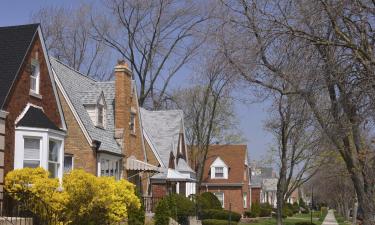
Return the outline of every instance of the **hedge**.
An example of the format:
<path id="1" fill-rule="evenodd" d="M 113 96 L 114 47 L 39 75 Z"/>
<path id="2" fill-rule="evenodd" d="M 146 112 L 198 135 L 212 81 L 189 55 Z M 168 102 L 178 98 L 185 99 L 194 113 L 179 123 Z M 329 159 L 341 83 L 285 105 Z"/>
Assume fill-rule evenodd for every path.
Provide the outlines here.
<path id="1" fill-rule="evenodd" d="M 204 192 L 196 197 L 197 204 L 199 209 L 203 210 L 210 209 L 218 209 L 218 210 L 222 209 L 222 206 L 220 202 L 216 196 L 213 193 L 209 192 Z"/>
<path id="2" fill-rule="evenodd" d="M 169 223 L 169 219 L 171 214 L 167 199 L 165 198 L 163 198 L 163 199 L 159 201 L 156 207 L 155 212 L 154 221 L 155 219 L 155 225 L 168 225 Z"/>
<path id="3" fill-rule="evenodd" d="M 296 222 L 295 225 L 315 225 L 317 224 L 306 221 L 302 221 L 300 222 Z"/>
<path id="4" fill-rule="evenodd" d="M 202 225 L 228 225 L 228 221 L 226 220 L 209 219 L 204 219 L 206 220 L 202 220 Z M 235 222 L 233 222 L 232 220 L 231 225 L 236 225 L 239 223 Z"/>
<path id="5" fill-rule="evenodd" d="M 210 219 L 223 220 L 227 220 L 229 219 L 229 215 L 231 215 L 231 220 L 233 221 L 237 221 L 237 222 L 241 219 L 241 215 L 239 213 L 227 211 L 228 210 L 219 210 L 212 209 L 208 210 L 203 210 L 201 215 L 201 219 Z"/>

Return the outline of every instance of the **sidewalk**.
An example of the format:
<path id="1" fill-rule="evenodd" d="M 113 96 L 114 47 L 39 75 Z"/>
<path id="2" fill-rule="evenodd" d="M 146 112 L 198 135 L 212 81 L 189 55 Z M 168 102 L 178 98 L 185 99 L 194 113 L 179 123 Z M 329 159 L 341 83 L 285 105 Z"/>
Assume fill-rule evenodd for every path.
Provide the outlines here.
<path id="1" fill-rule="evenodd" d="M 329 211 L 322 224 L 323 225 L 338 225 L 338 224 L 334 215 L 333 210 L 329 210 Z"/>

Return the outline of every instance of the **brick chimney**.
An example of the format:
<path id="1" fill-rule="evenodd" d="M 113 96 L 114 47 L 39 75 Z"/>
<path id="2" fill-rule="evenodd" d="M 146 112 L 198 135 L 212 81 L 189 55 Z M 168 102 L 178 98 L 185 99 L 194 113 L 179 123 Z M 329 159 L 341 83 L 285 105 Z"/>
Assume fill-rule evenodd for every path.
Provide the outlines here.
<path id="1" fill-rule="evenodd" d="M 114 69 L 115 75 L 115 137 L 117 141 L 123 148 L 123 155 L 127 155 L 124 148 L 125 144 L 125 133 L 129 123 L 129 119 L 130 115 L 129 113 L 131 100 L 130 98 L 131 94 L 132 82 L 132 77 L 131 72 L 127 63 L 123 60 L 119 60 L 117 64 Z"/>
<path id="2" fill-rule="evenodd" d="M 134 156 L 139 160 L 143 160 L 145 156 L 143 146 L 142 140 L 142 135 L 140 127 L 139 119 L 138 100 L 134 92 L 134 88 L 135 84 L 132 78 L 132 73 L 129 68 L 128 64 L 122 60 L 117 63 L 114 69 L 115 75 L 115 137 L 117 141 L 122 147 L 123 154 L 127 157 Z"/>

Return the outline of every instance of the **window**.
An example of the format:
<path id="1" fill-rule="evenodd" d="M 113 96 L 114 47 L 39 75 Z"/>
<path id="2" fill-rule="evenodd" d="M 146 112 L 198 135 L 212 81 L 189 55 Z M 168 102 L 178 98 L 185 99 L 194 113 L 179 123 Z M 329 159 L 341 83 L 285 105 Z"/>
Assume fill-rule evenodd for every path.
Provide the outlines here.
<path id="1" fill-rule="evenodd" d="M 120 176 L 120 162 L 121 161 L 117 160 L 101 159 L 101 163 L 100 168 L 101 168 L 100 172 L 100 176 L 112 176 L 119 180 Z"/>
<path id="2" fill-rule="evenodd" d="M 97 107 L 97 117 L 98 115 L 97 121 L 97 125 L 101 127 L 104 127 L 104 106 L 99 104 Z"/>
<path id="3" fill-rule="evenodd" d="M 222 192 L 217 192 L 213 194 L 217 197 L 221 204 L 224 209 L 224 193 Z"/>
<path id="4" fill-rule="evenodd" d="M 23 167 L 26 167 L 35 168 L 40 166 L 40 152 L 41 142 L 40 138 L 30 138 L 26 137 L 28 138 L 24 138 L 24 154 Z"/>
<path id="5" fill-rule="evenodd" d="M 224 178 L 224 168 L 222 167 L 215 167 L 215 178 Z"/>
<path id="6" fill-rule="evenodd" d="M 131 111 L 130 116 L 129 128 L 132 134 L 135 134 L 135 119 L 136 115 L 133 111 L 132 113 Z"/>
<path id="7" fill-rule="evenodd" d="M 69 173 L 73 168 L 73 155 L 65 155 L 64 158 L 64 173 Z"/>
<path id="8" fill-rule="evenodd" d="M 49 145 L 48 164 L 48 170 L 50 174 L 50 177 L 57 178 L 60 166 L 59 153 L 60 147 L 60 143 L 57 141 L 53 140 L 49 140 Z"/>
<path id="9" fill-rule="evenodd" d="M 246 208 L 247 208 L 247 192 L 244 192 L 243 195 L 243 207 Z"/>
<path id="10" fill-rule="evenodd" d="M 40 73 L 40 69 L 39 62 L 36 60 L 32 60 L 31 65 L 30 83 L 30 90 L 35 93 L 38 94 L 39 94 L 39 85 Z"/>

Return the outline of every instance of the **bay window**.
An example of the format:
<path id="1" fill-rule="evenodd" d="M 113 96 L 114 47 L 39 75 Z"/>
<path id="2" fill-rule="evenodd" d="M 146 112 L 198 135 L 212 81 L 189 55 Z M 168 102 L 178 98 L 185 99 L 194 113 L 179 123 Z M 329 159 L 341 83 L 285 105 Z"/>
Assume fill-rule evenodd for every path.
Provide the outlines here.
<path id="1" fill-rule="evenodd" d="M 50 172 L 50 177 L 57 178 L 61 180 L 63 172 L 62 167 L 64 153 L 63 149 L 64 141 L 64 133 L 58 131 L 47 129 L 39 128 L 17 127 L 15 134 L 15 146 L 14 165 L 14 169 L 19 169 L 28 167 L 31 168 L 41 167 L 45 169 Z"/>
<path id="2" fill-rule="evenodd" d="M 39 138 L 24 137 L 24 150 L 23 167 L 26 167 L 35 168 L 40 166 L 40 157 L 41 139 Z"/>

